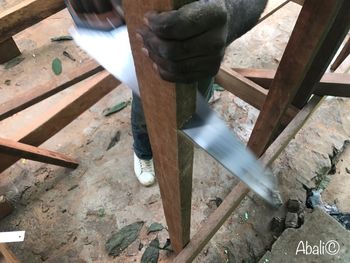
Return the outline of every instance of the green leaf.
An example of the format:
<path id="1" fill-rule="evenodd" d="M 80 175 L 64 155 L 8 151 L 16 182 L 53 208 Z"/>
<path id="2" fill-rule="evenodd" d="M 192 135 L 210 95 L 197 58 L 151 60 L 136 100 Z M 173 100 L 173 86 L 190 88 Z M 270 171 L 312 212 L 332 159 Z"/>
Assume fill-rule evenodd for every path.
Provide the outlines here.
<path id="1" fill-rule="evenodd" d="M 163 224 L 157 223 L 152 223 L 149 227 L 147 233 L 148 234 L 153 232 L 157 232 L 162 230 L 165 228 L 161 225 Z"/>
<path id="2" fill-rule="evenodd" d="M 128 106 L 130 102 L 131 101 L 126 101 L 122 102 L 112 107 L 110 107 L 106 109 L 103 111 L 103 115 L 106 116 L 106 117 L 118 112 L 122 110 Z"/>
<path id="3" fill-rule="evenodd" d="M 73 40 L 72 36 L 66 35 L 62 35 L 64 36 L 60 36 L 51 38 L 51 41 L 54 42 L 66 41 L 70 41 Z"/>
<path id="4" fill-rule="evenodd" d="M 14 58 L 6 63 L 4 67 L 4 69 L 9 69 L 21 63 L 25 58 L 23 57 L 17 57 L 15 58 Z"/>
<path id="5" fill-rule="evenodd" d="M 52 69 L 55 74 L 56 75 L 60 75 L 62 72 L 62 64 L 60 59 L 56 58 L 52 61 Z"/>
<path id="6" fill-rule="evenodd" d="M 158 238 L 153 239 L 150 244 L 146 249 L 141 259 L 141 263 L 156 263 L 158 262 L 159 254 L 159 242 Z"/>
<path id="7" fill-rule="evenodd" d="M 135 241 L 138 236 L 141 229 L 144 223 L 145 222 L 139 221 L 141 222 L 136 222 L 132 224 L 128 225 L 124 227 L 116 233 L 111 236 L 106 243 L 106 249 L 109 255 L 113 256 L 117 256 L 121 254 L 121 252 L 127 248 L 131 243 Z"/>

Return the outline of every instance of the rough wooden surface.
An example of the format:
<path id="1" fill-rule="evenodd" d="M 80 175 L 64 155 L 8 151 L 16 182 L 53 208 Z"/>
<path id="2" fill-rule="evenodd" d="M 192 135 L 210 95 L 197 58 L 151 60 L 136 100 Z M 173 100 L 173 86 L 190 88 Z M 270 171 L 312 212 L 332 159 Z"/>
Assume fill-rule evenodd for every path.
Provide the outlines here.
<path id="1" fill-rule="evenodd" d="M 173 84 L 162 80 L 154 70 L 152 66 L 152 62 L 141 52 L 142 44 L 136 37 L 136 30 L 143 25 L 143 18 L 145 13 L 152 10 L 161 11 L 175 9 L 187 2 L 176 0 L 153 0 L 149 1 L 135 0 L 124 1 L 124 6 L 128 28 L 140 89 L 141 96 L 154 157 L 156 174 L 158 181 L 162 198 L 163 206 L 173 249 L 178 253 L 189 242 L 190 234 L 191 201 L 192 181 L 193 151 L 193 145 L 185 138 L 176 131 L 182 127 L 184 122 L 190 118 L 195 109 L 195 89 L 188 85 Z"/>
<path id="2" fill-rule="evenodd" d="M 90 60 L 82 66 L 78 68 L 71 71 L 65 73 L 57 77 L 53 77 L 50 81 L 42 85 L 36 87 L 30 91 L 31 92 L 26 91 L 20 94 L 16 94 L 16 97 L 10 100 L 5 102 L 0 105 L 0 121 L 9 117 L 57 93 L 97 73 L 104 69 L 94 61 Z"/>
<path id="3" fill-rule="evenodd" d="M 119 81 L 105 71 L 97 74 L 84 82 L 84 86 L 80 86 L 72 92 L 70 97 L 59 103 L 54 105 L 31 123 L 31 125 L 22 130 L 14 131 L 13 135 L 10 139 L 34 146 L 38 146 L 50 138 L 66 126 L 103 97 L 119 85 Z M 2 154 L 0 154 L 0 173 L 19 160 L 19 158 Z"/>
<path id="4" fill-rule="evenodd" d="M 318 84 L 317 82 L 314 94 L 321 96 L 331 96 L 346 97 L 350 97 L 350 75 L 341 73 L 326 73 L 322 78 Z M 275 70 L 264 69 L 236 68 L 235 71 L 264 88 L 269 89 L 275 76 L 276 72 Z"/>
<path id="5" fill-rule="evenodd" d="M 280 125 L 282 117 L 301 86 L 304 80 L 308 78 L 308 73 L 314 75 L 310 67 L 321 50 L 323 42 L 327 37 L 330 28 L 333 24 L 337 16 L 341 13 L 339 7 L 343 5 L 345 1 L 339 0 L 330 1 L 326 0 L 307 0 L 304 4 L 295 26 L 277 71 L 276 76 L 271 86 L 266 100 L 252 133 L 248 146 L 259 156 L 265 151 Z M 321 79 L 315 79 L 317 82 Z"/>
<path id="6" fill-rule="evenodd" d="M 222 203 L 209 217 L 203 224 L 192 238 L 189 244 L 184 248 L 182 252 L 178 254 L 174 261 L 177 263 L 191 263 L 209 241 L 238 206 L 249 190 L 246 185 L 241 182 L 236 185 L 226 197 Z M 297 133 L 320 104 L 322 101 L 322 97 L 315 96 L 310 101 L 296 116 L 273 143 L 270 146 L 260 160 L 266 166 L 270 165 L 279 155 Z"/>
<path id="7" fill-rule="evenodd" d="M 64 0 L 23 0 L 18 4 L 9 8 L 0 11 L 0 42 L 12 37 L 12 36 L 25 29 L 61 10 L 65 8 Z"/>
<path id="8" fill-rule="evenodd" d="M 69 168 L 75 168 L 79 165 L 78 161 L 70 157 L 60 153 L 38 148 L 33 146 L 6 139 L 0 138 L 0 153 L 13 156 L 27 159 L 45 163 L 61 166 Z"/>
<path id="9" fill-rule="evenodd" d="M 2 64 L 20 55 L 21 53 L 12 37 L 9 37 L 11 38 L 1 40 L 0 38 L 0 64 Z"/>
<path id="10" fill-rule="evenodd" d="M 0 242 L 0 263 L 20 263 L 20 262 L 13 253 L 8 247 L 6 244 L 1 244 Z"/>

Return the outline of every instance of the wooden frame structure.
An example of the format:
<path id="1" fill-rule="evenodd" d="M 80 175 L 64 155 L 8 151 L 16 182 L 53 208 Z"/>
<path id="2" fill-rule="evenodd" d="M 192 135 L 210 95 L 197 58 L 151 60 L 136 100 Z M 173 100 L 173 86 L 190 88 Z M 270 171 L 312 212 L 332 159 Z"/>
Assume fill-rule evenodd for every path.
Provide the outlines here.
<path id="1" fill-rule="evenodd" d="M 261 159 L 265 165 L 272 163 L 321 102 L 323 96 L 328 95 L 350 97 L 349 75 L 323 75 L 327 67 L 350 27 L 349 0 L 306 0 L 302 9 L 277 72 L 248 69 L 237 69 L 221 68 L 216 80 L 224 88 L 252 105 L 261 111 L 248 145 Z M 191 195 L 192 187 L 193 146 L 178 131 L 195 110 L 195 90 L 187 85 L 173 84 L 163 81 L 154 73 L 151 62 L 140 53 L 141 43 L 136 38 L 136 29 L 143 23 L 142 18 L 144 13 L 149 10 L 171 10 L 189 2 L 184 0 L 129 0 L 125 2 L 126 18 L 140 86 L 140 90 L 154 156 L 156 171 L 161 193 L 165 215 L 173 248 L 177 255 L 174 262 L 190 262 L 196 257 L 250 190 L 242 183 L 238 184 L 194 236 L 190 238 Z M 121 83 L 95 63 L 91 61 L 82 68 L 72 72 L 63 80 L 50 82 L 37 88 L 30 94 L 25 94 L 0 106 L 0 121 L 64 89 L 89 77 L 94 76 L 84 81 L 85 85 L 77 87 L 70 99 L 48 111 L 46 115 L 37 120 L 26 132 L 15 134 L 11 141 L 0 138 L 0 172 L 4 171 L 22 157 L 73 167 L 77 165 L 76 160 L 60 154 L 36 148 L 59 131 L 101 98 Z M 14 22 L 22 10 L 17 8 L 0 14 L 0 25 L 9 20 L 9 27 L 0 30 L 1 41 L 11 41 L 11 36 L 38 21 L 34 19 L 24 20 L 23 25 L 15 29 L 18 25 Z M 40 19 L 62 9 L 62 1 L 25 0 L 22 8 L 27 12 L 36 6 L 46 10 Z M 0 252 L 6 257 L 3 245 Z M 165 86 L 160 94 L 158 86 Z M 281 134 L 281 126 L 286 127 Z"/>

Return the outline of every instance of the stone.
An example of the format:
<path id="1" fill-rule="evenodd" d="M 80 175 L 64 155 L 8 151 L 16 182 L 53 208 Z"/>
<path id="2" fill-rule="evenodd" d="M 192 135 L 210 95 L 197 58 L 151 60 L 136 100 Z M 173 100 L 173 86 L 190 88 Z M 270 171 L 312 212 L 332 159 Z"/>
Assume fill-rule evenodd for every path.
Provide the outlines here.
<path id="1" fill-rule="evenodd" d="M 295 213 L 288 212 L 286 216 L 285 223 L 285 227 L 288 228 L 297 228 L 298 226 L 298 215 L 299 214 Z"/>

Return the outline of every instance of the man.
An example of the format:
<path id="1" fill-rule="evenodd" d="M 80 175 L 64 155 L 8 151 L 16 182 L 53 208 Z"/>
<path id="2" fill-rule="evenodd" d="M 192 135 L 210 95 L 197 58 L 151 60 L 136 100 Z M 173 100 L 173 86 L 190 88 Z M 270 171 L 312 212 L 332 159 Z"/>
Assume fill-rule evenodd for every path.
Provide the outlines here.
<path id="1" fill-rule="evenodd" d="M 209 99 L 211 95 L 212 79 L 218 71 L 226 48 L 229 44 L 252 28 L 256 23 L 266 5 L 267 0 L 200 0 L 186 5 L 179 9 L 167 12 L 150 12 L 145 15 L 145 25 L 138 30 L 138 36 L 144 43 L 143 53 L 153 61 L 155 69 L 163 79 L 172 82 L 187 83 L 198 82 L 198 90 Z M 104 30 L 109 30 L 124 23 L 124 17 L 121 0 L 67 0 L 68 9 L 75 14 L 76 22 L 81 25 L 87 25 Z M 136 176 L 142 185 L 149 186 L 155 182 L 155 176 L 151 148 L 140 98 L 133 94 L 132 111 L 132 129 L 134 140 L 134 168 Z"/>

